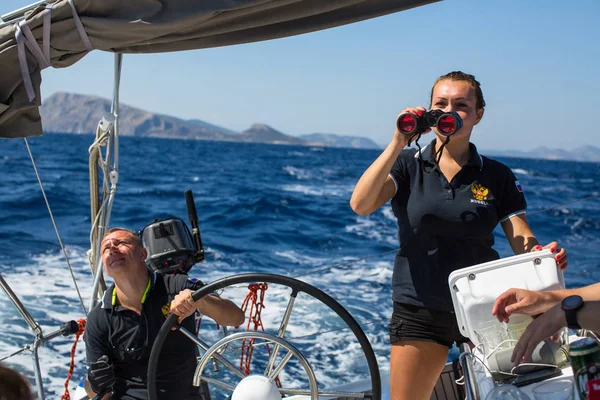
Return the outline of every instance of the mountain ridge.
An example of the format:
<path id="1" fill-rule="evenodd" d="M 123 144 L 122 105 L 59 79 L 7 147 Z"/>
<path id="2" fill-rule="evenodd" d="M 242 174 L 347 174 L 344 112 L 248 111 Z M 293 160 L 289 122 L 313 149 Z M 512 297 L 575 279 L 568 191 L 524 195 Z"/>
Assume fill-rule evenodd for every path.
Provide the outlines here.
<path id="1" fill-rule="evenodd" d="M 295 136 L 286 134 L 264 123 L 255 123 L 240 133 L 196 118 L 188 120 L 164 114 L 154 113 L 121 103 L 119 110 L 119 125 L 120 135 L 126 136 L 170 138 L 193 140 L 208 140 L 275 144 L 366 149 L 380 149 L 386 146 L 378 144 L 369 138 L 341 135 L 333 133 L 314 133 Z M 40 109 L 44 131 L 71 134 L 94 134 L 99 120 L 105 115 L 110 113 L 111 101 L 102 97 L 63 92 L 58 92 L 44 100 Z M 505 150 L 481 149 L 481 153 L 491 157 L 498 156 L 503 157 L 582 161 L 587 162 L 600 162 L 600 148 L 588 145 L 569 150 L 565 149 L 554 149 L 542 146 L 531 150 Z"/>
<path id="2" fill-rule="evenodd" d="M 319 134 L 296 136 L 286 134 L 275 129 L 264 123 L 256 123 L 242 132 L 238 132 L 198 119 L 187 120 L 169 115 L 154 113 L 124 104 L 119 105 L 119 134 L 125 136 L 172 138 L 198 140 L 207 140 L 312 146 L 332 147 L 379 148 L 378 144 L 367 138 L 358 138 L 354 141 L 349 141 L 347 136 L 333 135 L 325 140 L 319 140 Z M 44 100 L 40 109 L 44 131 L 71 134 L 91 134 L 95 133 L 98 122 L 105 115 L 110 113 L 111 103 L 108 99 L 97 96 L 85 95 L 63 92 L 57 92 Z"/>
<path id="3" fill-rule="evenodd" d="M 571 161 L 590 162 L 600 162 L 600 148 L 591 145 L 577 147 L 571 150 L 563 149 L 554 149 L 543 146 L 529 150 L 502 150 L 482 149 L 481 154 L 492 157 L 497 156 L 506 157 L 551 160 Z"/>

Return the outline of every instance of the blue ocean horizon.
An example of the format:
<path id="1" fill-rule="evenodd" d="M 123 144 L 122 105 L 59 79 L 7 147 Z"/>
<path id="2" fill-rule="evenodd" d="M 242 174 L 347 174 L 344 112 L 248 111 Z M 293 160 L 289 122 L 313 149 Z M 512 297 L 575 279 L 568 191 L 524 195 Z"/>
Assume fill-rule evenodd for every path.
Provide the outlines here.
<path id="1" fill-rule="evenodd" d="M 235 274 L 251 272 L 274 273 L 299 278 L 323 290 L 347 308 L 365 330 L 375 350 L 381 369 L 387 369 L 388 346 L 386 324 L 391 312 L 391 280 L 394 252 L 398 247 L 397 228 L 389 203 L 370 216 L 357 216 L 348 205 L 356 181 L 382 150 L 373 150 L 125 137 L 121 137 L 118 187 L 110 224 L 139 230 L 154 219 L 177 216 L 187 221 L 184 190 L 193 190 L 207 261 L 195 266 L 190 273 L 206 282 Z M 60 249 L 23 139 L 1 140 L 0 146 L 0 272 L 47 332 L 56 329 L 66 320 L 83 317 L 81 307 Z M 528 220 L 540 243 L 556 240 L 567 249 L 570 264 L 565 276 L 568 288 L 600 281 L 600 163 L 493 157 L 509 166 L 521 182 L 528 202 Z M 88 147 L 93 141 L 92 135 L 49 134 L 28 140 L 59 229 L 87 306 L 91 284 L 86 252 L 89 247 L 90 212 L 89 207 Z M 344 333 L 326 315 L 299 301 L 298 311 L 304 318 L 293 325 L 293 337 L 306 337 L 305 346 L 323 346 L 323 356 L 315 356 L 315 364 L 325 367 L 321 379 L 328 384 L 349 382 L 366 371 L 354 357 Z M 0 359 L 30 343 L 32 335 L 4 293 L 0 293 L 0 314 L 1 330 Z M 67 372 L 71 337 L 48 344 L 42 351 L 46 391 L 54 396 L 61 391 Z M 495 232 L 496 248 L 502 257 L 513 255 L 500 227 Z M 266 318 L 274 323 L 286 300 L 276 295 Z M 30 357 L 21 356 L 12 362 L 32 377 Z M 83 347 L 80 343 L 75 377 L 84 375 Z M 329 330 L 325 346 L 318 334 Z"/>

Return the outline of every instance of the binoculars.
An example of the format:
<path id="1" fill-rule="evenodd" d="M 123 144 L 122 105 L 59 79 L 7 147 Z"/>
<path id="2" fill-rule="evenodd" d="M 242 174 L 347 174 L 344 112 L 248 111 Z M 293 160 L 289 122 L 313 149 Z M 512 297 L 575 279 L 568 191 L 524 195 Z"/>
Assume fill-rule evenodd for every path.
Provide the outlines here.
<path id="1" fill-rule="evenodd" d="M 414 136 L 423 132 L 427 129 L 434 126 L 437 127 L 439 134 L 446 136 L 450 136 L 457 132 L 463 125 L 463 122 L 457 112 L 447 112 L 437 109 L 425 112 L 422 116 L 420 116 L 410 113 L 404 113 L 399 116 L 397 120 L 397 127 L 400 132 L 406 135 Z"/>

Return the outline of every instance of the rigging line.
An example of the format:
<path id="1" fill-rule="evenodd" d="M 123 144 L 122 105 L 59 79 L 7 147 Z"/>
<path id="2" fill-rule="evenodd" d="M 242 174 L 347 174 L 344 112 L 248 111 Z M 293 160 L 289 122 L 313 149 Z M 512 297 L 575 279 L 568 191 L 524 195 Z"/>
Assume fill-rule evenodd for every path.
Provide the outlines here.
<path id="1" fill-rule="evenodd" d="M 43 196 L 55 231 L 60 245 L 68 266 L 71 275 L 84 313 L 87 318 L 87 313 L 80 290 L 77 283 L 73 270 L 64 245 L 61 238 L 50 206 L 39 174 L 29 145 L 27 139 L 28 138 L 24 138 L 25 143 L 28 152 Z"/>
<path id="2" fill-rule="evenodd" d="M 395 249 L 384 252 L 355 259 L 347 261 L 334 264 L 316 269 L 307 272 L 303 274 L 296 275 L 291 278 L 297 278 L 328 270 L 336 267 L 340 267 L 352 264 L 361 261 L 368 259 L 377 257 L 393 253 L 397 253 L 398 249 Z M 245 284 L 240 284 L 236 285 L 228 286 L 231 288 L 242 288 L 248 285 Z"/>
<path id="3" fill-rule="evenodd" d="M 596 194 L 578 199 L 563 203 L 544 209 L 531 213 L 528 213 L 529 216 L 535 215 L 540 213 L 554 209 L 563 206 L 576 203 L 585 200 L 587 200 L 595 198 L 600 197 L 600 193 L 596 193 Z"/>
<path id="4" fill-rule="evenodd" d="M 600 270 L 600 267 L 595 267 L 597 268 L 587 269 L 586 269 L 578 273 L 573 274 L 569 273 L 570 274 L 565 274 L 565 278 L 569 278 L 579 276 L 586 275 L 596 271 Z"/>
<path id="5" fill-rule="evenodd" d="M 400 249 L 392 250 L 351 260 L 334 264 L 309 271 L 305 273 L 294 276 L 292 278 L 298 278 L 316 273 L 321 272 L 337 267 L 345 266 L 361 261 L 368 259 L 393 253 L 398 251 Z M 541 210 L 532 213 L 528 213 L 529 216 L 535 215 L 540 213 L 554 209 L 558 207 L 579 202 L 582 201 L 600 197 L 600 193 L 598 193 L 593 195 L 581 198 L 560 204 Z M 246 286 L 244 285 L 235 285 L 231 287 L 236 287 L 238 288 Z M 576 275 L 570 275 L 573 276 L 578 276 Z"/>
<path id="6" fill-rule="evenodd" d="M 400 249 L 396 249 L 385 252 L 356 259 L 343 262 L 320 268 L 301 274 L 294 276 L 294 278 L 297 278 L 309 275 L 315 273 L 324 271 L 336 267 L 340 267 L 348 265 L 371 258 L 389 254 L 396 252 Z M 596 194 L 552 206 L 545 209 L 539 210 L 532 213 L 528 213 L 529 216 L 531 216 L 557 208 L 563 206 L 576 203 L 582 201 L 600 197 L 600 193 L 596 193 Z"/>
<path id="7" fill-rule="evenodd" d="M 371 255 L 360 258 L 339 263 L 324 267 L 309 271 L 305 273 L 294 276 L 294 278 L 297 278 L 331 269 L 335 267 L 340 267 L 352 264 L 361 261 L 371 258 L 377 257 L 397 252 L 398 249 L 388 251 L 384 252 L 373 255 Z"/>
<path id="8" fill-rule="evenodd" d="M 0 358 L 0 362 L 4 362 L 3 361 L 19 354 L 25 351 L 30 350 L 31 350 L 30 345 L 28 345 L 23 348 L 13 353 L 2 358 Z"/>
<path id="9" fill-rule="evenodd" d="M 346 326 L 338 328 L 333 328 L 329 330 L 324 331 L 320 331 L 306 335 L 290 337 L 289 339 L 291 340 L 302 339 L 307 338 L 313 336 L 317 336 L 322 334 L 340 331 L 350 329 L 350 327 Z M 361 327 L 366 326 L 368 326 L 380 323 L 384 323 L 388 320 L 387 319 L 382 317 L 374 321 L 368 322 L 359 322 L 357 321 Z"/>
<path id="10" fill-rule="evenodd" d="M 348 326 L 342 326 L 344 327 L 334 328 L 324 331 L 318 331 L 310 334 L 299 336 L 288 337 L 287 340 L 292 340 L 305 339 L 311 337 L 315 337 L 326 333 L 330 333 L 342 331 L 352 329 Z M 373 325 L 381 323 L 385 325 L 388 318 L 382 317 L 370 322 L 361 322 L 357 321 L 361 327 Z M 263 342 L 257 342 L 252 345 L 254 347 L 264 346 L 266 344 Z M 235 346 L 231 346 L 231 350 L 241 350 L 241 347 Z"/>
<path id="11" fill-rule="evenodd" d="M 399 251 L 396 249 L 381 253 L 339 263 L 313 270 L 303 274 L 297 275 L 293 278 L 296 278 L 331 269 L 337 266 L 345 266 L 364 260 L 392 253 Z M 557 205 L 529 214 L 529 215 L 533 215 L 554 209 L 558 207 L 579 202 L 585 200 L 600 197 L 600 193 L 594 195 L 585 197 Z M 325 331 L 321 331 L 301 336 L 290 338 L 291 339 L 302 339 L 327 333 L 335 332 L 349 329 L 349 327 L 343 327 L 339 328 L 336 328 Z M 386 318 L 381 318 L 374 321 L 362 323 L 359 324 L 362 326 L 367 326 L 380 323 L 386 323 Z M 569 274 L 569 277 L 584 275 L 597 270 L 600 270 L 600 267 L 589 270 L 587 270 L 577 274 Z M 243 287 L 243 284 L 236 287 Z"/>

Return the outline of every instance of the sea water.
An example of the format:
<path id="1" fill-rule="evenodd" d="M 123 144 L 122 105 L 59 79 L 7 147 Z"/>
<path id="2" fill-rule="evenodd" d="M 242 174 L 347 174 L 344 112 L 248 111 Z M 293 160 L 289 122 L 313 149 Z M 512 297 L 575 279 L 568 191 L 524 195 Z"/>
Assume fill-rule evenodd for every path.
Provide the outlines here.
<path id="1" fill-rule="evenodd" d="M 388 370 L 389 343 L 386 326 L 391 312 L 391 280 L 398 227 L 388 204 L 370 216 L 358 216 L 350 209 L 349 200 L 356 181 L 381 151 L 368 150 L 122 137 L 120 143 L 119 183 L 110 224 L 138 230 L 155 219 L 175 215 L 187 220 L 183 191 L 191 189 L 195 196 L 201 232 L 207 255 L 205 262 L 194 267 L 190 273 L 206 282 L 244 272 L 276 273 L 301 279 L 323 290 L 343 305 L 362 326 L 374 348 L 381 370 Z M 0 272 L 47 333 L 57 329 L 64 321 L 83 317 L 83 312 L 66 263 L 59 246 L 23 140 L 0 140 Z M 557 240 L 568 250 L 569 267 L 565 274 L 568 287 L 584 285 L 600 280 L 600 201 L 598 197 L 566 205 L 560 204 L 600 193 L 600 164 L 511 158 L 498 158 L 514 171 L 526 193 L 530 225 L 541 243 Z M 89 207 L 88 149 L 93 136 L 51 134 L 29 140 L 42 180 L 79 287 L 87 307 L 92 286 L 86 252 L 89 247 L 90 212 Z M 300 295 L 286 334 L 306 355 L 316 371 L 321 389 L 369 377 L 359 345 L 341 322 L 310 298 Z M 57 398 L 62 392 L 69 365 L 73 337 L 59 338 L 48 343 L 39 351 L 47 398 Z M 24 347 L 34 336 L 4 294 L 0 291 L 0 358 Z M 267 329 L 277 329 L 290 296 L 285 288 L 268 288 L 262 319 Z M 31 356 L 22 354 L 6 361 L 32 378 Z M 74 379 L 78 380 L 85 375 L 84 344 L 77 345 Z M 500 228 L 495 231 L 496 248 L 503 257 L 513 254 Z M 291 368 L 281 376 L 286 387 L 304 379 L 300 368 Z M 246 288 L 237 288 L 223 294 L 240 304 Z"/>

